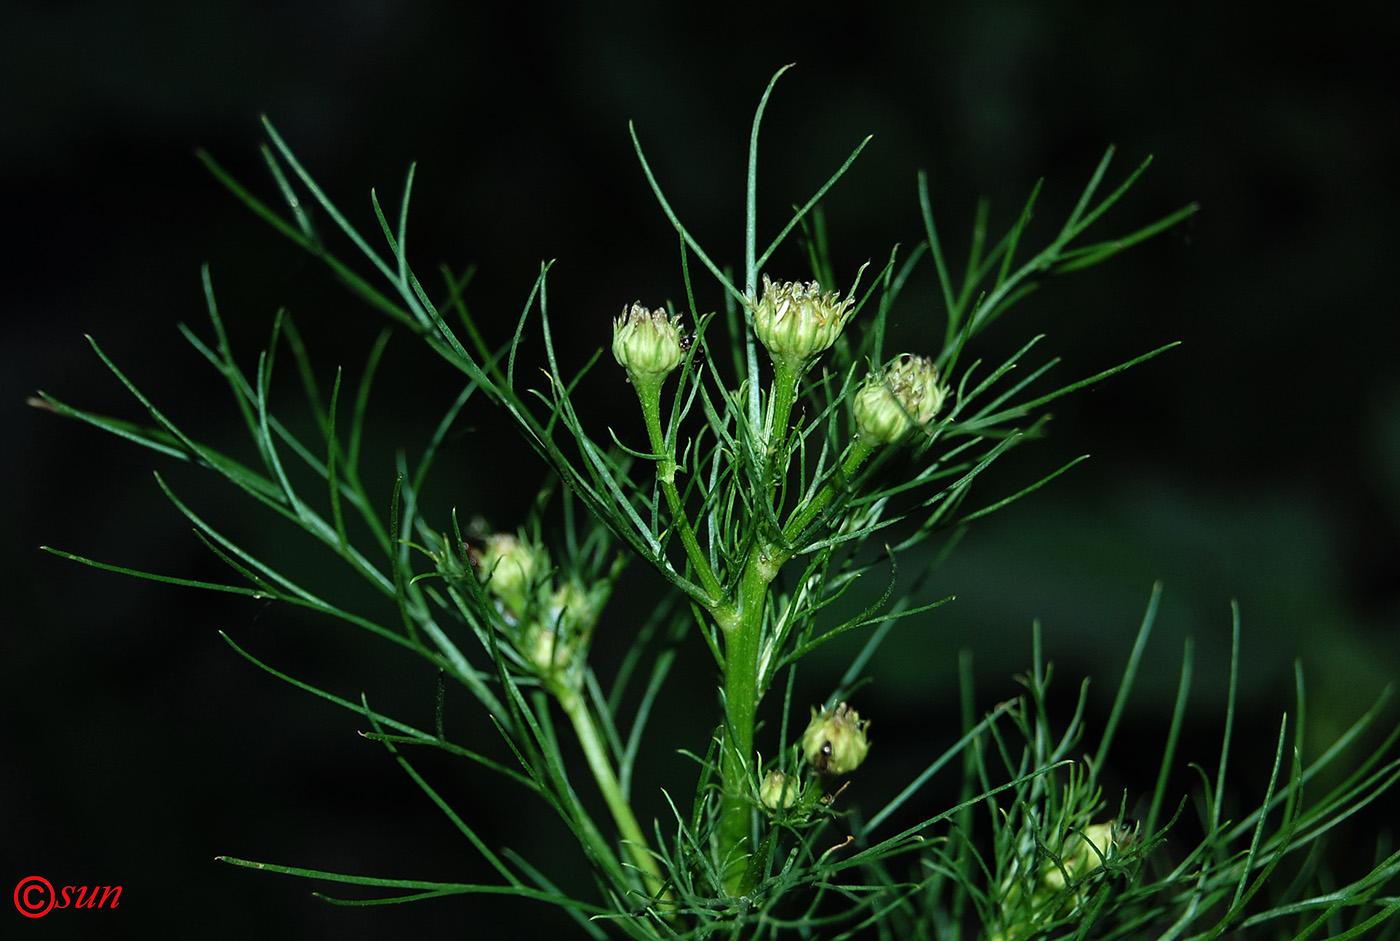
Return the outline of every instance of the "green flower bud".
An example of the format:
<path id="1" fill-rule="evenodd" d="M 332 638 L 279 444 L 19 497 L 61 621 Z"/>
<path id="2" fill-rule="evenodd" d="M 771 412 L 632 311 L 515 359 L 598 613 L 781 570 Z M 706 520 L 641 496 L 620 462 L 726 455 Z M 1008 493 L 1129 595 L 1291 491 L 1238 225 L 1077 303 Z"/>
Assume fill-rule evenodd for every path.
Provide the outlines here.
<path id="1" fill-rule="evenodd" d="M 858 435 L 879 444 L 891 444 L 899 441 L 914 428 L 927 426 L 939 411 L 947 391 L 939 385 L 937 368 L 931 360 L 907 353 L 896 358 L 881 375 L 871 374 L 856 393 L 852 405 Z"/>
<path id="2" fill-rule="evenodd" d="M 1117 840 L 1115 823 L 1101 823 L 1087 826 L 1080 832 L 1070 834 L 1064 842 L 1060 867 L 1051 863 L 1042 876 L 1042 884 L 1051 890 L 1059 890 L 1066 885 L 1066 875 L 1072 880 L 1076 880 L 1093 872 L 1101 866 L 1103 861 L 1112 857 Z"/>
<path id="3" fill-rule="evenodd" d="M 805 758 L 818 774 L 827 776 L 842 775 L 851 772 L 863 762 L 870 746 L 865 733 L 870 722 L 861 720 L 857 712 L 842 702 L 833 709 L 819 712 L 813 707 L 811 720 L 803 735 L 801 745 Z"/>
<path id="4" fill-rule="evenodd" d="M 622 314 L 614 320 L 612 350 L 617 361 L 626 369 L 634 384 L 641 380 L 657 380 L 667 375 L 683 361 L 686 344 L 677 319 L 674 323 L 664 309 L 650 310 L 634 303 L 629 311 L 625 306 Z"/>
<path id="5" fill-rule="evenodd" d="M 523 652 L 542 676 L 567 669 L 578 654 L 586 650 L 601 607 L 601 599 L 587 591 L 576 579 L 570 579 L 553 590 L 544 604 L 538 624 L 529 637 Z"/>
<path id="6" fill-rule="evenodd" d="M 480 578 L 509 614 L 518 619 L 525 615 L 538 583 L 549 573 L 550 565 L 548 555 L 544 549 L 507 532 L 488 537 L 484 548 L 474 555 Z"/>
<path id="7" fill-rule="evenodd" d="M 517 644 L 518 648 L 539 675 L 547 678 L 559 671 L 565 670 L 570 664 L 578 648 L 570 639 L 562 638 L 557 630 L 537 625 L 532 629 L 526 632 L 523 644 Z"/>
<path id="8" fill-rule="evenodd" d="M 801 785 L 797 782 L 791 782 L 782 770 L 773 769 L 765 777 L 760 787 L 760 798 L 763 804 L 771 810 L 786 809 L 795 805 L 800 797 Z"/>
<path id="9" fill-rule="evenodd" d="M 544 619 L 558 630 L 571 635 L 586 637 L 590 635 L 599 615 L 599 602 L 575 579 L 571 578 L 552 592 L 549 598 Z"/>
<path id="10" fill-rule="evenodd" d="M 775 284 L 764 274 L 762 297 L 755 303 L 751 301 L 754 331 L 774 360 L 781 360 L 799 367 L 831 347 L 854 312 L 854 294 L 842 299 L 835 291 L 821 292 L 818 282 L 787 282 Z"/>

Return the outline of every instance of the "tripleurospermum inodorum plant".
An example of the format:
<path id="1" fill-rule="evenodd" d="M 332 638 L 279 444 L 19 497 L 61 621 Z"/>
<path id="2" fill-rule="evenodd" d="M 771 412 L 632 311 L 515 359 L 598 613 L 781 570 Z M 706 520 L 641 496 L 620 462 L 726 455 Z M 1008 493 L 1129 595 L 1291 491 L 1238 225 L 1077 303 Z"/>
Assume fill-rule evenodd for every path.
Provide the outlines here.
<path id="1" fill-rule="evenodd" d="M 556 344 L 544 265 L 510 337 L 498 342 L 463 300 L 460 278 L 434 289 L 415 276 L 404 253 L 413 171 L 394 214 L 372 199 L 381 232 L 371 238 L 353 227 L 269 124 L 266 157 L 288 209 L 276 211 L 204 157 L 216 177 L 282 234 L 332 267 L 355 295 L 428 345 L 463 386 L 415 462 L 361 449 L 377 350 L 356 392 L 308 387 L 321 436 L 301 439 L 275 417 L 270 396 L 274 349 L 292 326 L 279 314 L 271 347 L 250 374 L 231 349 L 205 273 L 212 340 L 184 333 L 225 380 L 255 446 L 256 462 L 243 463 L 167 419 L 99 349 L 103 361 L 148 412 L 150 425 L 110 418 L 42 396 L 42 405 L 219 474 L 253 502 L 313 536 L 392 607 L 387 621 L 314 593 L 212 527 L 168 489 L 172 502 L 239 578 L 202 587 L 296 604 L 371 633 L 431 665 L 481 706 L 476 727 L 503 738 L 512 762 L 378 712 L 374 704 L 303 684 L 229 641 L 252 664 L 351 710 L 497 874 L 490 886 L 312 870 L 224 857 L 231 863 L 382 890 L 387 901 L 501 892 L 555 905 L 590 937 L 885 937 L 889 938 L 1212 937 L 1237 928 L 1274 937 L 1353 936 L 1393 924 L 1400 854 L 1378 855 L 1363 877 L 1338 887 L 1310 854 L 1333 824 L 1386 792 L 1400 774 L 1388 740 L 1342 773 L 1339 759 L 1378 715 L 1379 705 L 1321 757 L 1303 753 L 1301 722 L 1280 728 L 1274 772 L 1256 810 L 1235 821 L 1222 814 L 1234 707 L 1232 686 L 1219 762 L 1194 800 L 1167 790 L 1192 672 L 1189 647 L 1158 784 L 1147 796 L 1109 792 L 1100 777 L 1154 621 L 1155 591 L 1105 729 L 1089 737 L 1082 708 L 1063 724 L 1045 702 L 1050 675 L 1036 631 L 1023 694 L 983 712 L 967 679 L 959 739 L 904 786 L 850 788 L 862 775 L 879 775 L 881 721 L 858 702 L 870 656 L 900 620 L 936 616 L 893 571 L 911 552 L 1033 492 L 1067 467 L 1008 494 L 981 494 L 979 476 L 1041 431 L 1045 404 L 1161 354 L 1165 346 L 1073 381 L 1052 384 L 1035 336 L 1003 362 L 982 362 L 978 336 L 1044 280 L 1097 264 L 1185 219 L 1194 207 L 1098 242 L 1088 238 L 1147 165 L 1107 189 L 1112 150 L 1093 171 L 1071 213 L 1042 249 L 1025 250 L 1038 186 L 1004 236 L 991 239 L 980 210 L 962 280 L 953 278 L 922 176 L 923 241 L 847 272 L 833 272 L 817 202 L 853 165 L 864 141 L 764 247 L 757 227 L 758 134 L 776 75 L 760 101 L 750 137 L 745 241 L 737 252 L 698 244 L 633 138 L 642 169 L 679 240 L 675 299 L 653 308 L 625 298 L 621 314 L 597 313 L 596 356 L 577 356 Z M 552 477 L 530 519 L 480 519 L 494 510 L 475 494 L 452 494 L 463 515 L 429 519 L 421 510 L 433 463 L 454 428 L 475 408 L 504 411 L 523 438 L 517 453 L 495 463 L 542 466 Z M 563 820 L 578 846 L 545 859 L 525 859 L 484 842 L 467 807 L 415 770 L 408 745 L 440 749 L 495 776 L 504 790 Z M 647 718 L 668 706 L 666 680 L 682 648 L 717 677 L 709 741 L 653 742 Z M 665 819 L 642 819 L 631 789 L 638 765 L 678 749 L 694 756 L 699 780 L 667 782 Z M 888 349 L 886 325 L 918 278 L 932 278 L 942 302 L 914 349 Z M 641 627 L 609 616 L 612 590 L 626 565 L 649 568 L 668 596 Z M 582 407 L 575 390 L 590 369 L 631 383 L 637 410 L 603 420 Z M 835 686 L 814 690 L 799 669 L 813 650 L 858 631 L 865 645 Z M 365 259 L 376 282 L 336 255 L 301 206 L 316 204 Z M 587 864 L 597 891 L 575 898 L 557 888 L 553 869 Z M 620 668 L 604 672 L 589 655 L 600 635 L 629 650 Z M 370 492 L 360 473 L 369 462 L 397 467 L 393 493 Z M 1203 839 L 1169 851 L 1165 839 L 1183 817 L 1198 816 Z M 959 799 L 930 809 L 931 783 L 953 780 Z M 543 362 L 525 362 L 527 334 L 543 338 Z M 859 576 L 878 573 L 890 588 L 868 597 Z M 805 238 L 809 270 L 799 270 L 788 242 Z M 313 494 L 293 484 L 309 475 L 321 485 Z M 1303 793 L 1326 769 L 1329 787 Z M 301 342 L 290 347 L 311 377 Z"/>

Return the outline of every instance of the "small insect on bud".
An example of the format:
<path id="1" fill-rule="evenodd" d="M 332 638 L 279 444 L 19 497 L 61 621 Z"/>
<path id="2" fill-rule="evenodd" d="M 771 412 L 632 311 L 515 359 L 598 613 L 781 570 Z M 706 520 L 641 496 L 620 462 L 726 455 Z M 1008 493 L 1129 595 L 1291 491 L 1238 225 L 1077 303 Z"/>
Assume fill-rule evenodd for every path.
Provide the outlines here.
<path id="1" fill-rule="evenodd" d="M 803 735 L 801 745 L 806 760 L 818 774 L 828 776 L 850 773 L 864 761 L 870 746 L 866 734 L 869 722 L 861 720 L 858 713 L 842 702 L 833 709 L 819 712 L 813 707 L 811 720 Z"/>
<path id="2" fill-rule="evenodd" d="M 795 805 L 800 797 L 801 786 L 799 782 L 791 781 L 784 772 L 778 769 L 772 769 L 765 777 L 760 787 L 760 798 L 763 804 L 771 810 L 786 809 Z"/>
<path id="3" fill-rule="evenodd" d="M 938 413 L 947 391 L 939 385 L 937 368 L 931 360 L 907 353 L 899 356 L 879 375 L 871 374 L 856 393 L 852 405 L 858 435 L 879 444 L 897 443 L 914 428 L 927 426 Z"/>
<path id="4" fill-rule="evenodd" d="M 798 368 L 832 346 L 854 313 L 854 294 L 843 299 L 834 291 L 821 292 L 819 282 L 785 282 L 775 284 L 764 274 L 762 297 L 755 302 L 751 301 L 754 331 L 775 361 L 781 360 Z"/>
<path id="5" fill-rule="evenodd" d="M 614 320 L 612 349 L 616 359 L 627 371 L 634 384 L 640 381 L 656 381 L 666 376 L 682 362 L 688 345 L 677 320 L 673 321 L 664 309 L 649 310 L 639 304 L 633 304 L 629 311 L 625 306 L 622 314 Z"/>

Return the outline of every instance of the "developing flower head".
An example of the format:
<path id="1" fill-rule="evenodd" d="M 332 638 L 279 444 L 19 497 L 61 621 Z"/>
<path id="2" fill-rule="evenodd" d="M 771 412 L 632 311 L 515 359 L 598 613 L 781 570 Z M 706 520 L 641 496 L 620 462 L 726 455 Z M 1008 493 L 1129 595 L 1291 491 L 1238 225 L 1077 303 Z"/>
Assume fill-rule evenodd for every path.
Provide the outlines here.
<path id="1" fill-rule="evenodd" d="M 795 805 L 800 797 L 801 787 L 800 783 L 789 780 L 787 776 L 782 770 L 772 769 L 765 777 L 760 787 L 760 799 L 769 810 L 788 809 Z"/>
<path id="2" fill-rule="evenodd" d="M 651 311 L 636 302 L 614 320 L 612 349 L 616 359 L 627 371 L 634 384 L 640 381 L 656 381 L 666 376 L 680 364 L 684 357 L 683 334 L 679 326 L 679 318 L 673 322 L 663 307 Z"/>
<path id="3" fill-rule="evenodd" d="M 870 722 L 861 720 L 857 712 L 842 702 L 833 709 L 820 712 L 813 706 L 811 719 L 803 735 L 801 745 L 805 757 L 817 774 L 831 776 L 849 773 L 862 763 L 870 747 L 865 733 Z"/>
<path id="4" fill-rule="evenodd" d="M 541 604 L 535 616 L 525 627 L 516 646 L 542 678 L 558 680 L 566 677 L 576 657 L 585 651 L 598 615 L 598 604 L 577 580 L 571 578 L 549 592 L 547 599 L 541 591 Z"/>
<path id="5" fill-rule="evenodd" d="M 1111 858 L 1120 837 L 1115 824 L 1110 822 L 1090 825 L 1079 832 L 1070 834 L 1064 842 L 1061 866 L 1051 864 L 1042 875 L 1042 882 L 1046 887 L 1056 890 L 1063 888 L 1066 883 L 1066 873 L 1071 880 L 1076 880 L 1093 872 L 1101 866 L 1104 860 Z"/>
<path id="6" fill-rule="evenodd" d="M 947 391 L 939 385 L 937 368 L 930 359 L 906 353 L 896 358 L 881 375 L 871 374 L 856 393 L 852 406 L 858 435 L 879 444 L 896 443 L 914 428 L 927 426 L 939 410 Z"/>
<path id="7" fill-rule="evenodd" d="M 577 579 L 571 577 L 552 591 L 545 607 L 544 618 L 554 629 L 571 636 L 576 636 L 588 639 L 598 618 L 602 600 L 596 592 L 590 593 Z"/>
<path id="8" fill-rule="evenodd" d="M 775 361 L 781 360 L 798 368 L 831 347 L 854 312 L 854 294 L 843 299 L 834 291 L 822 292 L 818 282 L 785 282 L 775 284 L 764 274 L 762 297 L 752 305 L 754 331 Z"/>
<path id="9" fill-rule="evenodd" d="M 533 594 L 550 567 L 547 550 L 509 533 L 498 533 L 487 537 L 485 547 L 474 554 L 479 576 L 507 612 L 518 619 L 525 615 Z"/>

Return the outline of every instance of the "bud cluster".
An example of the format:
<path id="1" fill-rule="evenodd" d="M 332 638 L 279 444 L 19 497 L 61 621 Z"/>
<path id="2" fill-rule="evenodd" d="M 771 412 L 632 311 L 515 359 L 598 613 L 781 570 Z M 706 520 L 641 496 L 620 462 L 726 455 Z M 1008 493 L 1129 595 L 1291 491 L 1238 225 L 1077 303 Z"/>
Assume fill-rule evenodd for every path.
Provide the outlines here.
<path id="1" fill-rule="evenodd" d="M 1117 842 L 1115 838 L 1117 828 L 1114 823 L 1100 823 L 1087 826 L 1083 830 L 1070 834 L 1064 842 L 1060 865 L 1048 864 L 1044 869 L 1041 881 L 1046 888 L 1059 890 L 1067 884 L 1066 875 L 1069 881 L 1076 881 L 1098 869 L 1104 861 L 1111 858 Z"/>
<path id="2" fill-rule="evenodd" d="M 521 536 L 507 533 L 498 533 L 487 537 L 482 548 L 469 550 L 479 578 L 500 604 L 502 612 L 511 623 L 517 623 L 528 615 L 542 586 L 550 573 L 550 560 L 546 550 Z"/>
<path id="3" fill-rule="evenodd" d="M 1089 890 L 1084 881 L 1098 872 L 1105 862 L 1114 859 L 1124 846 L 1132 842 L 1132 834 L 1113 822 L 1086 825 L 1066 834 L 1060 847 L 1058 860 L 1042 858 L 1032 874 L 1025 874 L 1020 862 L 1015 862 L 1002 883 L 1001 904 L 1004 913 L 1001 926 L 988 935 L 990 941 L 1012 941 L 1032 935 L 1047 922 L 1070 915 L 1086 902 Z"/>
<path id="4" fill-rule="evenodd" d="M 520 535 L 501 533 L 487 537 L 483 547 L 468 550 L 478 577 L 496 603 L 499 612 L 511 630 L 512 643 L 532 669 L 543 678 L 559 681 L 567 679 L 575 658 L 585 650 L 609 589 L 605 583 L 590 591 L 577 578 L 569 577 L 556 586 L 547 549 Z"/>

